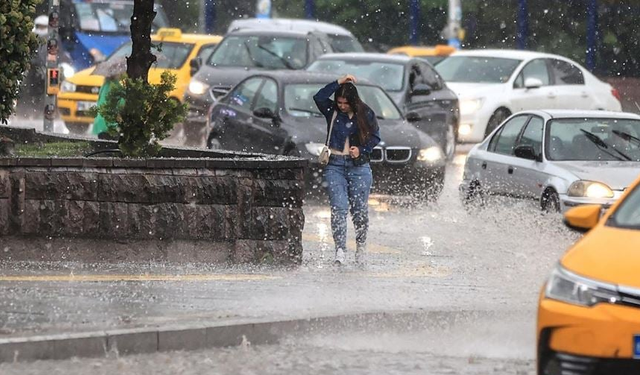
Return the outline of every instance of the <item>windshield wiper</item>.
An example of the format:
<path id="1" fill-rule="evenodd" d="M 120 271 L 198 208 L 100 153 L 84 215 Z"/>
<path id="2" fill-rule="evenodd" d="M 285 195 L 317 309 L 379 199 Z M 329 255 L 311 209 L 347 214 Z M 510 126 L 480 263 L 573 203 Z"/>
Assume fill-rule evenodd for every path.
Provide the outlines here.
<path id="1" fill-rule="evenodd" d="M 319 112 L 307 109 L 290 107 L 287 109 L 290 111 L 297 111 L 302 112 L 309 113 L 317 117 L 323 117 L 323 115 Z"/>
<path id="2" fill-rule="evenodd" d="M 291 70 L 295 70 L 295 69 L 285 58 L 280 56 L 276 53 L 265 47 L 259 44 L 258 43 L 258 48 L 265 51 L 266 52 L 280 60 L 285 67 Z"/>
<path id="3" fill-rule="evenodd" d="M 634 142 L 635 144 L 640 146 L 640 138 L 638 138 L 628 133 L 616 130 L 612 130 L 612 133 L 621 138 L 629 142 Z"/>
<path id="4" fill-rule="evenodd" d="M 603 151 L 607 154 L 621 161 L 631 161 L 632 159 L 628 156 L 615 148 L 610 148 L 614 151 L 617 152 L 619 156 L 617 156 L 609 151 L 609 145 L 608 145 L 596 135 L 590 132 L 583 129 L 580 129 L 590 141 L 600 148 Z"/>
<path id="5" fill-rule="evenodd" d="M 264 67 L 264 65 L 258 62 L 253 55 L 249 46 L 248 41 L 246 41 L 243 43 L 251 61 L 253 62 L 255 66 L 260 68 Z"/>

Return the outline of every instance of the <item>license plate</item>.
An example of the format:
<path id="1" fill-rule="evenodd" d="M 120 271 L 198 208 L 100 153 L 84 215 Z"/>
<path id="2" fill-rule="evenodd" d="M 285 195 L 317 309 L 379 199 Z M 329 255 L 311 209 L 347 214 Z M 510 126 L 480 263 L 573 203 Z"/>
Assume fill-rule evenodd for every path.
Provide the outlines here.
<path id="1" fill-rule="evenodd" d="M 84 111 L 88 110 L 97 104 L 95 103 L 97 102 L 83 101 L 79 101 L 77 104 L 77 110 L 80 111 Z"/>
<path id="2" fill-rule="evenodd" d="M 636 334 L 633 338 L 633 357 L 637 359 L 640 359 L 640 334 Z"/>

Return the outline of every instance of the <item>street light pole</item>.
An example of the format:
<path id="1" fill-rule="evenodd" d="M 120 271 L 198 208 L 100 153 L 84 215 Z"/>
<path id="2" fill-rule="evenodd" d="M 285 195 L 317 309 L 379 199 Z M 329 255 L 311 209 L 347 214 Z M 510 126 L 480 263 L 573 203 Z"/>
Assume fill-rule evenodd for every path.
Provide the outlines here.
<path id="1" fill-rule="evenodd" d="M 519 0 L 518 14 L 517 21 L 517 28 L 516 41 L 517 49 L 523 50 L 527 49 L 528 31 L 528 11 L 527 0 Z"/>
<path id="2" fill-rule="evenodd" d="M 461 5 L 461 0 L 449 0 L 448 20 L 448 24 L 446 29 L 445 34 L 448 40 L 448 45 L 449 45 L 457 49 L 461 47 L 460 39 L 459 38 L 459 34 L 461 27 L 462 12 Z"/>
<path id="3" fill-rule="evenodd" d="M 46 62 L 45 103 L 43 121 L 43 128 L 45 132 L 53 132 L 54 128 L 53 123 L 56 111 L 57 94 L 58 94 L 61 80 L 59 67 L 58 66 L 59 60 L 58 56 L 60 47 L 58 35 L 59 23 L 59 0 L 49 0 L 48 33 Z"/>
<path id="4" fill-rule="evenodd" d="M 410 0 L 410 45 L 417 45 L 419 40 L 419 35 L 420 13 L 420 7 L 419 0 Z"/>

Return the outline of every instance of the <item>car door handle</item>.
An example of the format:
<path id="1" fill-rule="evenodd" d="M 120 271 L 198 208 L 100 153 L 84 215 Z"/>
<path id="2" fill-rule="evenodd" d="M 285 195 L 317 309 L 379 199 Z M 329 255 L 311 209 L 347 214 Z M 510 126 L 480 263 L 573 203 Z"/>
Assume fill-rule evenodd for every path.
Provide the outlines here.
<path id="1" fill-rule="evenodd" d="M 508 174 L 513 174 L 514 170 L 514 167 L 513 166 L 509 166 L 507 170 L 508 172 Z"/>
<path id="2" fill-rule="evenodd" d="M 482 162 L 481 167 L 482 169 L 486 169 L 487 168 L 487 164 L 486 162 Z"/>

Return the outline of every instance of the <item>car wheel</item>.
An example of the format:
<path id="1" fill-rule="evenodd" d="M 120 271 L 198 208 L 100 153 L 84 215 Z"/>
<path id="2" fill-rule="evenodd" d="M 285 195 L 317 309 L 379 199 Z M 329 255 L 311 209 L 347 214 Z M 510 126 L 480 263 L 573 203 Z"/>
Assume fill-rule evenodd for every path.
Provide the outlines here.
<path id="1" fill-rule="evenodd" d="M 456 148 L 456 136 L 454 127 L 452 124 L 448 124 L 445 136 L 445 143 L 444 152 L 447 160 L 452 160 L 455 154 Z"/>
<path id="2" fill-rule="evenodd" d="M 65 125 L 71 134 L 86 134 L 89 129 L 89 128 L 93 125 L 88 123 L 72 122 L 65 122 Z"/>
<path id="3" fill-rule="evenodd" d="M 508 110 L 504 108 L 500 108 L 494 112 L 490 118 L 485 131 L 485 137 L 489 135 L 492 131 L 511 115 L 511 114 Z"/>
<path id="4" fill-rule="evenodd" d="M 464 207 L 467 211 L 473 211 L 478 209 L 484 207 L 485 203 L 485 195 L 483 189 L 478 181 L 472 181 L 469 185 L 467 192 L 462 198 L 462 203 Z"/>
<path id="5" fill-rule="evenodd" d="M 544 192 L 541 198 L 541 208 L 543 212 L 550 213 L 555 213 L 560 212 L 560 199 L 558 193 L 553 190 L 549 189 Z"/>

